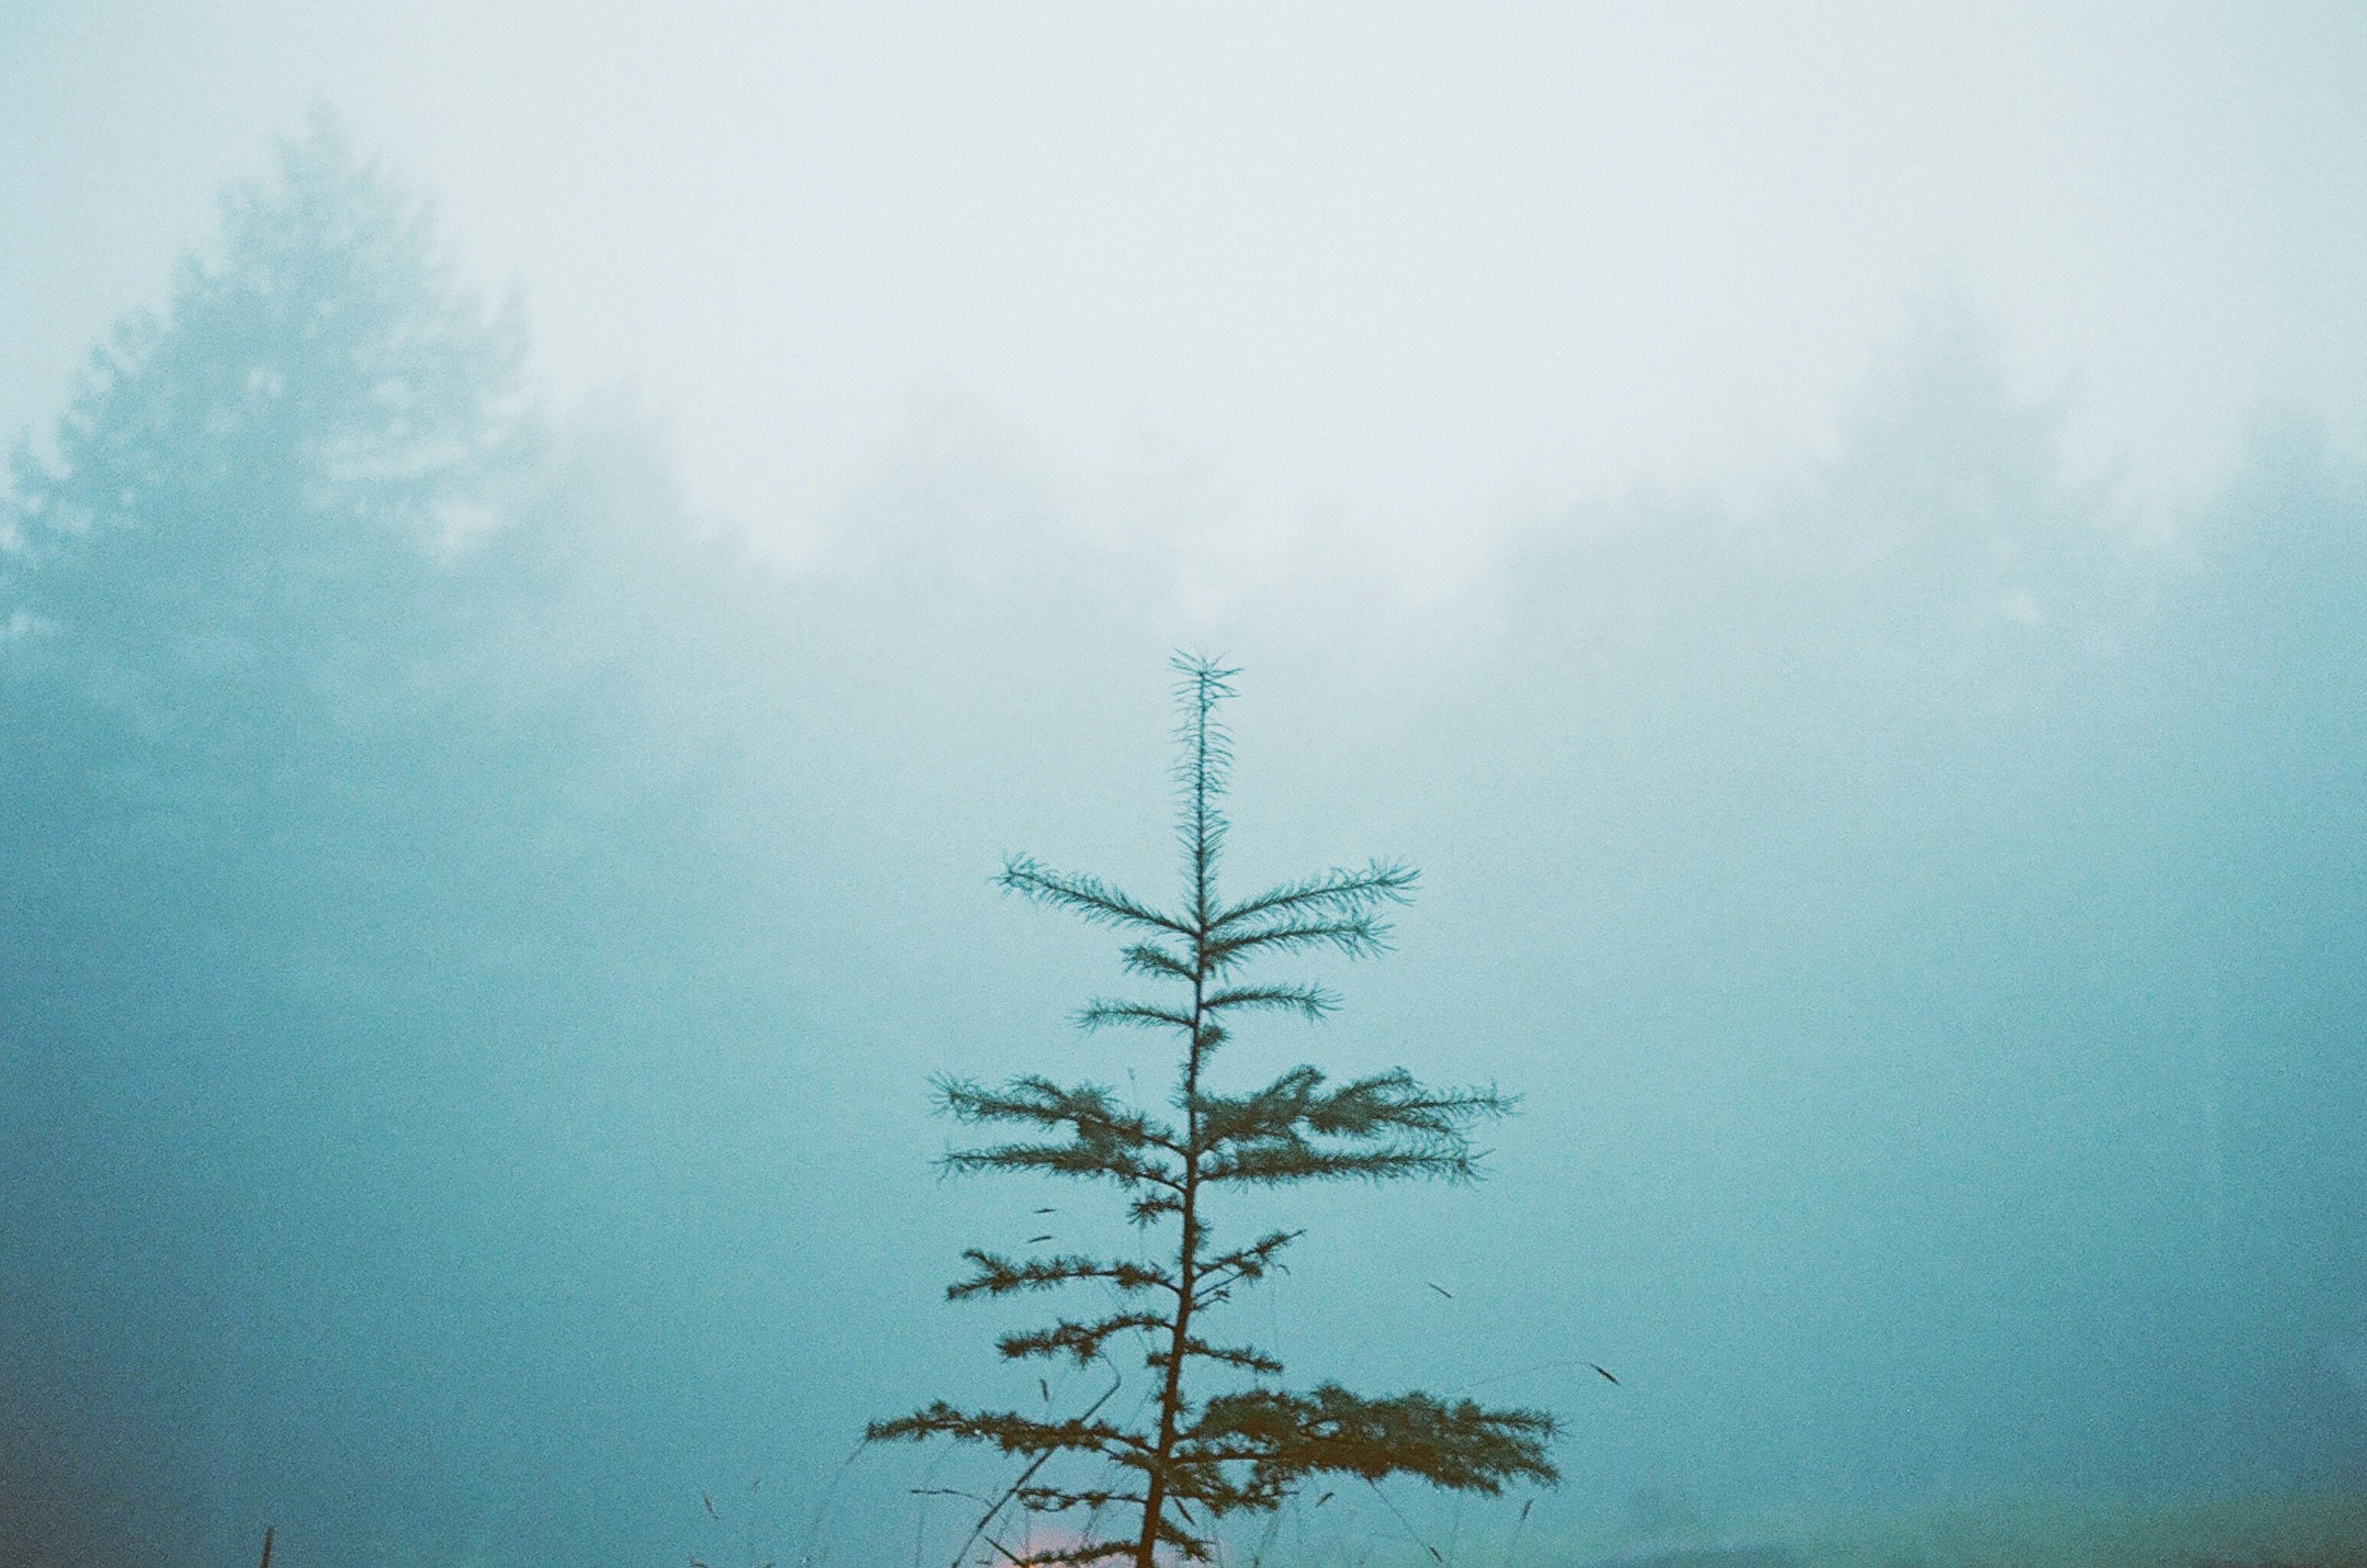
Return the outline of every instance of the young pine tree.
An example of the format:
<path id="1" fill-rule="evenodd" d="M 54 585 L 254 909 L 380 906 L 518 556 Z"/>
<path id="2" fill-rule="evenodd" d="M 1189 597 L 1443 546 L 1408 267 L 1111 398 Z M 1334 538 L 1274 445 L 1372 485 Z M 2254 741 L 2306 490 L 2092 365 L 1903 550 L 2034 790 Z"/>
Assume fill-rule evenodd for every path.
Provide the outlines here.
<path id="1" fill-rule="evenodd" d="M 1303 1393 L 1276 1386 L 1284 1366 L 1263 1349 L 1213 1339 L 1206 1319 L 1272 1269 L 1298 1232 L 1279 1231 L 1229 1247 L 1217 1241 L 1211 1201 L 1227 1190 L 1326 1180 L 1475 1177 L 1468 1129 L 1511 1108 L 1493 1089 L 1427 1090 L 1402 1069 L 1336 1084 L 1305 1065 L 1242 1093 L 1217 1089 L 1209 1073 L 1237 1014 L 1274 1011 L 1319 1021 L 1337 1004 L 1320 986 L 1251 978 L 1256 962 L 1320 948 L 1360 958 L 1383 952 L 1389 931 L 1381 912 L 1408 899 L 1416 873 L 1395 863 L 1331 871 L 1229 903 L 1217 892 L 1229 742 L 1216 713 L 1235 671 L 1179 656 L 1182 901 L 1162 910 L 1095 879 L 1012 858 L 999 879 L 1003 888 L 1123 932 L 1125 967 L 1161 988 L 1154 999 L 1096 999 L 1078 1015 L 1082 1028 L 1143 1028 L 1172 1041 L 1173 1086 L 1163 1114 L 1127 1103 L 1106 1088 L 1023 1077 L 996 1089 L 957 1078 L 938 1083 L 944 1109 L 964 1122 L 1021 1129 L 1016 1139 L 949 1154 L 948 1170 L 1034 1172 L 1108 1183 L 1128 1198 L 1131 1223 L 1160 1238 L 1138 1261 L 1069 1254 L 1015 1258 L 971 1248 L 972 1273 L 948 1289 L 954 1301 L 1084 1286 L 1101 1290 L 1113 1310 L 1003 1337 L 1006 1359 L 1066 1358 L 1082 1367 L 1121 1336 L 1139 1337 L 1154 1387 L 1133 1425 L 1104 1415 L 1106 1399 L 1066 1420 L 933 1405 L 869 1427 L 870 1439 L 946 1438 L 991 1445 L 1029 1462 L 1006 1499 L 1035 1514 L 1082 1516 L 1076 1543 L 1004 1557 L 1016 1563 L 1156 1563 L 1162 1547 L 1195 1562 L 1210 1555 L 1213 1522 L 1231 1513 L 1275 1510 L 1313 1476 L 1417 1476 L 1437 1486 L 1497 1495 L 1509 1481 L 1556 1482 L 1545 1450 L 1556 1429 L 1551 1416 L 1410 1393 L 1375 1399 L 1328 1382 Z"/>

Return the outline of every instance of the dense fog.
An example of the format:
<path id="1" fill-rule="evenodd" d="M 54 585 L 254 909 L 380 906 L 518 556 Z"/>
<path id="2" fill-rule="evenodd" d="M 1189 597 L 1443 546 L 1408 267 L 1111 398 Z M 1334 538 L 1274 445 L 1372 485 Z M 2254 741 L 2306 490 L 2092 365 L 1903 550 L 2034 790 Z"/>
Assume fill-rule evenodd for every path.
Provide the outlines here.
<path id="1" fill-rule="evenodd" d="M 1433 592 L 1338 561 L 1229 590 L 1165 541 L 1078 526 L 1043 478 L 957 442 L 882 468 L 847 500 L 829 547 L 792 556 L 685 494 L 675 433 L 631 394 L 549 391 L 523 302 L 484 293 L 415 189 L 322 111 L 226 203 L 160 300 L 130 313 L 15 458 L 0 550 L 0 1529 L 10 1562 L 243 1562 L 273 1525 L 281 1563 L 895 1562 L 948 1557 L 1017 1462 L 952 1449 L 859 1444 L 866 1424 L 934 1399 L 1037 1402 L 1039 1368 L 997 1362 L 1007 1312 L 944 1300 L 966 1247 L 1124 1243 L 1123 1206 L 1103 1190 L 934 1170 L 963 1132 L 929 1113 L 934 1074 L 1164 1079 L 1156 1044 L 1070 1027 L 1079 1005 L 1124 987 L 1116 938 L 996 892 L 1005 855 L 1024 852 L 1161 897 L 1175 886 L 1170 653 L 1202 650 L 1239 667 L 1229 886 L 1398 857 L 1421 872 L 1387 956 L 1311 966 L 1345 1001 L 1329 1023 L 1259 1022 L 1233 1046 L 1243 1078 L 1301 1062 L 1501 1087 L 1523 1103 L 1488 1135 L 1483 1182 L 1275 1193 L 1217 1223 L 1306 1225 L 1293 1269 L 1226 1309 L 1300 1380 L 1476 1393 L 1558 1416 L 1559 1488 L 1458 1500 L 1393 1483 L 1286 1508 L 1276 1551 L 1404 1553 L 1410 1542 L 1745 1522 L 1770 1510 L 1991 1494 L 2302 1491 L 2367 1483 L 2367 472 L 2305 413 L 2251 423 L 2231 471 L 2168 515 L 2066 453 L 2067 404 L 2020 389 L 1978 299 L 1928 292 L 1833 412 L 1834 439 L 1744 493 L 1651 483 L 1551 509 Z M 1107 1373 L 1050 1368 L 1043 1403 L 1087 1404 Z"/>

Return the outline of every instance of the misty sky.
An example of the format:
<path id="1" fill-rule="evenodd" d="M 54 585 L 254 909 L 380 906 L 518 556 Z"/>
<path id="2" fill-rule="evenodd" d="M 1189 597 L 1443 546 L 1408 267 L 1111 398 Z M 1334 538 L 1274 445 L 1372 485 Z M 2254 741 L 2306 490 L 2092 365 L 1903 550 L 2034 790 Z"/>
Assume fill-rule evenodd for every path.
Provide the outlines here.
<path id="1" fill-rule="evenodd" d="M 1233 1062 L 1493 1080 L 1523 1097 L 1480 1188 L 1310 1201 L 1307 1268 L 1243 1314 L 1303 1374 L 1535 1399 L 1570 1423 L 1538 1529 L 1627 1529 L 1666 1483 L 1694 1486 L 1712 1523 L 1803 1500 L 1943 1497 L 1983 1488 L 2360 1484 L 2367 1433 L 2367 6 L 530 6 L 501 0 L 0 0 L 0 436 L 50 440 L 90 348 L 221 234 L 220 192 L 319 173 L 347 141 L 435 201 L 463 285 L 518 286 L 555 417 L 507 429 L 508 382 L 413 370 L 482 468 L 424 501 L 349 455 L 387 432 L 361 300 L 444 297 L 371 252 L 224 274 L 238 313 L 185 307 L 80 449 L 0 489 L 0 1542 L 34 1519 L 62 1563 L 152 1539 L 162 1561 L 232 1561 L 276 1517 L 286 1565 L 708 1554 L 726 1481 L 848 1562 L 891 1562 L 957 1517 L 912 1488 L 994 1473 L 917 1450 L 844 1458 L 869 1419 L 1000 1384 L 984 1319 L 943 1299 L 959 1249 L 1097 1234 L 1075 1199 L 936 1179 L 932 1073 L 1136 1072 L 1065 1020 L 1112 980 L 1112 944 L 997 897 L 1005 852 L 1166 886 L 1169 649 L 1240 662 L 1239 886 L 1400 853 L 1425 874 L 1390 963 L 1354 973 L 1336 1034 L 1244 1033 Z M 313 164 L 273 152 L 326 107 Z"/>
<path id="2" fill-rule="evenodd" d="M 1920 299 L 1966 302 L 1990 324 L 2022 394 L 2067 399 L 2070 457 L 2169 520 L 2223 476 L 2260 423 L 2298 413 L 2354 452 L 2366 437 L 2367 15 L 2351 6 L 1967 6 L 1356 8 L 682 5 L 665 7 L 8 0 L 0 9 L 0 424 L 13 435 L 50 414 L 88 346 L 128 303 L 161 299 L 175 255 L 212 231 L 211 197 L 323 101 L 441 203 L 470 274 L 528 288 L 541 369 L 563 395 L 625 379 L 672 415 L 696 497 L 790 551 L 810 551 L 888 473 L 951 469 L 1041 498 L 1073 528 L 1174 545 L 1204 582 L 1346 570 L 1434 587 L 1508 534 L 1639 483 L 1748 494 L 1829 446 L 1836 406 Z"/>

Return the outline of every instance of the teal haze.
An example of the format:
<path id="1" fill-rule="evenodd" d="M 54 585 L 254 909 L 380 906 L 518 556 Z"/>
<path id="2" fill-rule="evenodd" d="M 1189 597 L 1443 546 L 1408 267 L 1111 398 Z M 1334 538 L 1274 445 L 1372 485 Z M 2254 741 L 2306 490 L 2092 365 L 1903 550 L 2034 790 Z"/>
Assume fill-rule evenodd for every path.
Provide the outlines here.
<path id="1" fill-rule="evenodd" d="M 2161 527 L 2063 457 L 2063 408 L 2017 395 L 1976 304 L 1922 302 L 1837 412 L 1832 449 L 1740 499 L 1652 489 L 1556 512 L 1450 592 L 1410 597 L 1350 573 L 1308 572 L 1209 605 L 1162 547 L 1075 532 L 1025 472 L 957 458 L 883 468 L 851 502 L 841 549 L 789 565 L 686 502 L 663 422 L 624 394 L 571 403 L 538 394 L 523 307 L 481 299 L 413 197 L 320 118 L 225 207 L 221 229 L 18 456 L 0 540 L 0 1528 L 13 1562 L 242 1562 L 275 1526 L 278 1563 L 900 1562 L 959 1544 L 968 1493 L 1009 1483 L 994 1456 L 855 1447 L 866 1422 L 929 1402 L 1036 1400 L 1035 1373 L 998 1363 L 996 1309 L 946 1303 L 963 1247 L 1125 1244 L 1123 1214 L 1064 1187 L 938 1179 L 931 1076 L 1128 1078 L 1138 1041 L 1070 1029 L 1073 1010 L 1119 984 L 1117 942 L 1000 898 L 993 875 L 1018 851 L 1150 889 L 1172 884 L 1167 659 L 1181 645 L 1240 666 L 1230 863 L 1240 888 L 1380 855 L 1421 870 L 1389 956 L 1322 973 L 1344 1005 L 1319 1031 L 1244 1023 L 1232 1047 L 1246 1078 L 1306 1060 L 1516 1093 L 1475 1185 L 1329 1191 L 1229 1222 L 1305 1225 L 1290 1272 L 1236 1310 L 1301 1382 L 1457 1392 L 1555 1415 L 1561 1487 L 1534 1498 L 1533 1531 L 1613 1528 L 1674 1496 L 1707 1518 L 2039 1488 L 2175 1493 L 2367 1483 L 2367 473 L 2303 418 L 2254 426 L 2224 484 Z M 1409 1489 L 1332 1503 L 1376 1540 L 1509 1530 L 1528 1495 L 1461 1506 Z M 1048 1379 L 1052 1402 L 1089 1403 L 1099 1369 Z"/>

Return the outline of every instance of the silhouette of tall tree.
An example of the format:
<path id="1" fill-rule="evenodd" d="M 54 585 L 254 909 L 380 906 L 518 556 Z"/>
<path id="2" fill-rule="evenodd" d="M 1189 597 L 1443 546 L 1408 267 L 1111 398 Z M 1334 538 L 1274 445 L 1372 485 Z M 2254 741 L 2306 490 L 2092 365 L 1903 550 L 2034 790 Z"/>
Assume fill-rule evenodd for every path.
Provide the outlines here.
<path id="1" fill-rule="evenodd" d="M 1116 1338 L 1140 1335 L 1157 1390 L 1140 1424 L 1126 1425 L 1095 1407 L 1061 1420 L 944 1404 L 869 1427 L 871 1439 L 944 1438 L 991 1444 L 1030 1461 L 1006 1500 L 1034 1514 L 1086 1514 L 1077 1543 L 1005 1556 L 1026 1564 L 1131 1562 L 1150 1568 L 1162 1546 L 1199 1562 L 1211 1552 L 1213 1522 L 1230 1513 L 1275 1510 L 1312 1475 L 1414 1475 L 1441 1487 L 1496 1494 L 1509 1482 L 1558 1479 L 1545 1452 L 1556 1427 L 1549 1416 L 1415 1393 L 1370 1398 L 1329 1382 L 1301 1393 L 1273 1385 L 1285 1369 L 1264 1349 L 1210 1339 L 1204 1319 L 1273 1270 L 1298 1232 L 1276 1231 L 1238 1246 L 1217 1246 L 1209 1203 L 1227 1190 L 1320 1181 L 1476 1177 L 1467 1130 L 1511 1109 L 1494 1089 L 1428 1090 L 1400 1069 L 1335 1084 L 1307 1065 L 1241 1093 L 1216 1089 L 1208 1072 L 1238 1016 L 1265 1011 L 1321 1020 L 1337 999 L 1319 985 L 1249 978 L 1256 960 L 1325 948 L 1355 959 L 1383 952 L 1390 931 L 1381 912 L 1409 897 L 1416 873 L 1392 863 L 1329 871 L 1229 903 L 1217 892 L 1230 745 L 1217 715 L 1234 671 L 1179 657 L 1182 903 L 1163 910 L 1098 880 L 1014 857 L 1000 878 L 1004 889 L 1125 933 L 1125 967 L 1167 987 L 1163 999 L 1095 999 L 1078 1015 L 1082 1028 L 1147 1028 L 1174 1040 L 1173 1083 L 1166 1115 L 1127 1103 L 1104 1087 L 1024 1076 L 996 1089 L 957 1078 L 939 1082 L 943 1108 L 964 1122 L 1026 1128 L 1021 1138 L 948 1155 L 948 1170 L 1031 1172 L 1109 1183 L 1127 1197 L 1130 1222 L 1166 1235 L 1154 1262 L 1066 1254 L 1015 1258 L 978 1248 L 966 1253 L 974 1271 L 948 1290 L 950 1299 L 994 1298 L 1088 1284 L 1115 1292 L 1116 1310 L 1002 1337 L 1002 1357 L 1093 1362 Z M 1251 1386 L 1202 1395 L 1193 1367 L 1248 1379 Z M 1061 1457 L 1101 1463 L 1100 1473 L 1038 1479 Z M 1130 1534 L 1103 1534 L 1099 1520 L 1112 1506 L 1136 1510 Z"/>
<path id="2" fill-rule="evenodd" d="M 391 678 L 405 652 L 433 646 L 443 560 L 483 520 L 489 499 L 530 449 L 522 315 L 514 303 L 491 309 L 458 284 L 428 208 L 374 161 L 359 160 L 325 111 L 280 149 L 277 181 L 232 186 L 215 254 L 184 260 L 164 311 L 127 316 L 96 355 L 46 457 L 21 442 L 12 456 L 17 568 L 9 606 L 17 661 L 149 739 L 237 747 L 277 714 L 267 694 L 349 705 Z"/>

